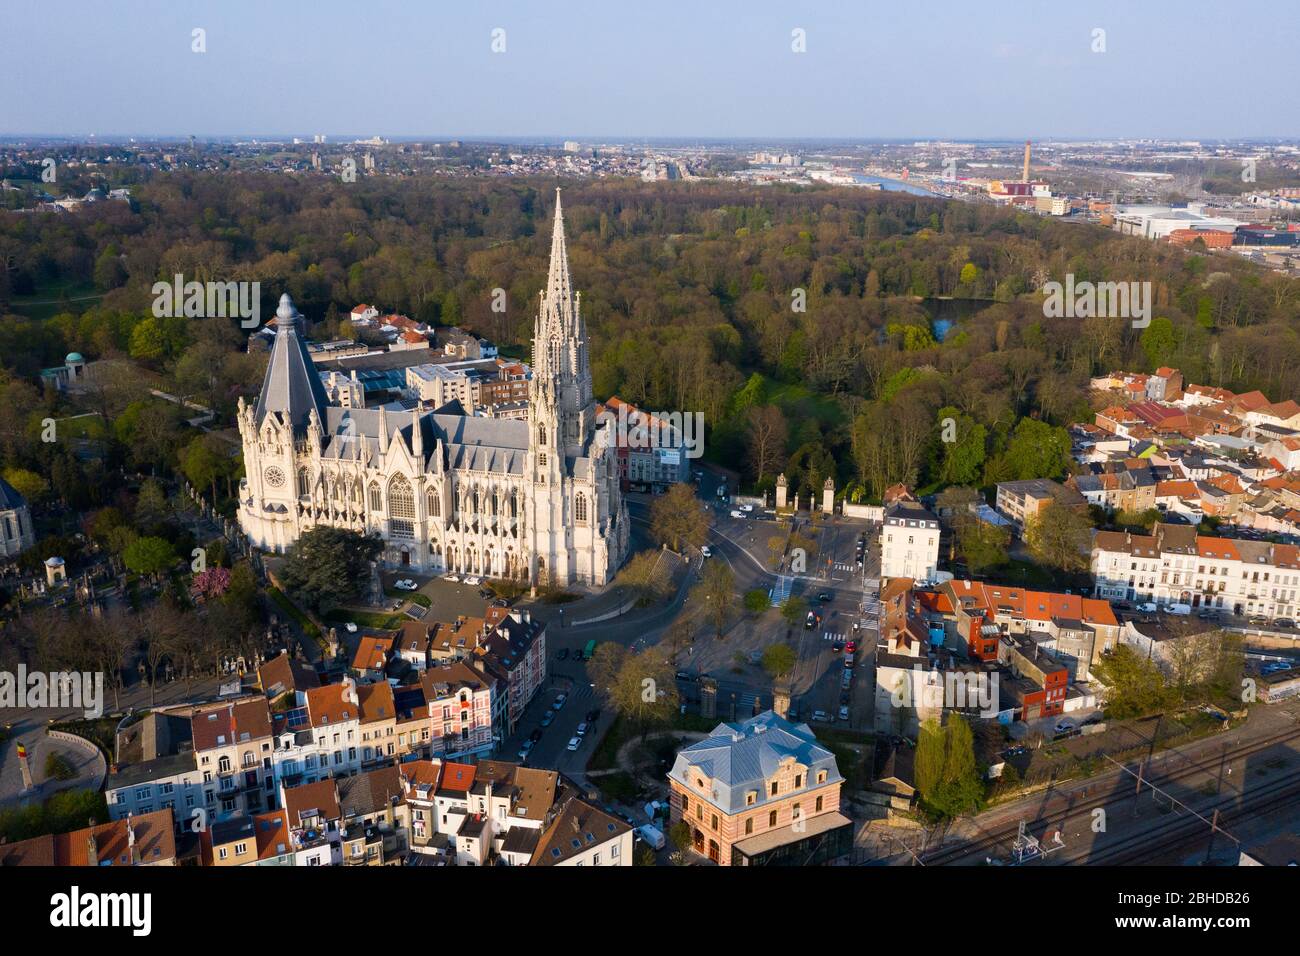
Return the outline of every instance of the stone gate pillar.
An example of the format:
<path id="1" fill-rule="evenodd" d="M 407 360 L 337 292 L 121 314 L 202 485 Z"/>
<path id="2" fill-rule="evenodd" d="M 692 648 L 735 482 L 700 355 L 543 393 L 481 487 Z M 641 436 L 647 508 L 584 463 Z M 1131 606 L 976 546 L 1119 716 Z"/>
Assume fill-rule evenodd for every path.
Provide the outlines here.
<path id="1" fill-rule="evenodd" d="M 821 510 L 826 514 L 832 514 L 834 510 L 835 486 L 833 478 L 828 477 L 823 485 L 822 504 Z"/>
<path id="2" fill-rule="evenodd" d="M 776 486 L 776 508 L 778 511 L 786 509 L 788 504 L 788 481 L 783 473 L 777 477 Z"/>

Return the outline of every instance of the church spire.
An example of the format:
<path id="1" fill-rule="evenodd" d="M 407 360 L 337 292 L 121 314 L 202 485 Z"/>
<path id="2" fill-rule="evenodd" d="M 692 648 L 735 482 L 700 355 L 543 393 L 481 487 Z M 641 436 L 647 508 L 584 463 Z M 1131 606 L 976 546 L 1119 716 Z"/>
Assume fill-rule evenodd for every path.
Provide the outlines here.
<path id="1" fill-rule="evenodd" d="M 571 296 L 571 288 L 560 190 L 557 186 L 551 250 L 547 286 L 547 299 L 560 304 L 561 308 L 570 304 Z M 566 318 L 572 318 L 570 313 Z"/>
<path id="2" fill-rule="evenodd" d="M 259 427 L 269 413 L 278 412 L 290 422 L 296 435 L 305 432 L 313 410 L 318 421 L 323 423 L 328 399 L 315 366 L 300 335 L 302 320 L 288 293 L 282 295 L 276 314 L 276 335 L 269 359 L 262 389 L 257 400 L 255 419 Z"/>
<path id="3" fill-rule="evenodd" d="M 542 290 L 533 341 L 533 377 L 530 389 L 530 416 L 538 423 L 549 422 L 559 430 L 558 444 L 570 454 L 581 454 L 594 426 L 595 415 L 585 327 L 580 314 L 578 298 L 572 289 L 560 192 L 557 188 L 550 260 L 546 287 Z"/>

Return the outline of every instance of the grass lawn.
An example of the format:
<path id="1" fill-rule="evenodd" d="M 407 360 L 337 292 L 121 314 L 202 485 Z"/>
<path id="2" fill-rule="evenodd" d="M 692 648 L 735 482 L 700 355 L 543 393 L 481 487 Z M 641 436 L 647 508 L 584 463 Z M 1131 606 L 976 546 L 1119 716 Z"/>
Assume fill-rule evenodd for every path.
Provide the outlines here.
<path id="1" fill-rule="evenodd" d="M 395 630 L 400 628 L 402 623 L 405 619 L 405 615 L 362 611 L 343 608 L 337 608 L 325 614 L 325 620 L 331 623 L 343 623 L 352 622 L 363 627 L 382 630 Z"/>
<path id="2" fill-rule="evenodd" d="M 16 295 L 10 297 L 9 310 L 33 319 L 48 319 L 63 312 L 79 313 L 97 303 L 102 297 L 102 293 L 98 293 L 92 283 L 53 282 L 39 287 L 30 295 Z"/>

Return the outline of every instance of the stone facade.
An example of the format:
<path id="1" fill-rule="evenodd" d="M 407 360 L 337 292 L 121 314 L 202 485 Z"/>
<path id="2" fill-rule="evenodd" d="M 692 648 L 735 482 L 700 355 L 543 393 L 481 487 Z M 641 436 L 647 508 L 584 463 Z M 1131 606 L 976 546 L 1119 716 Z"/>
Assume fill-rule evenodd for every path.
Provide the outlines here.
<path id="1" fill-rule="evenodd" d="M 409 413 L 331 405 L 299 336 L 299 317 L 287 295 L 277 311 L 277 332 L 263 388 L 255 407 L 241 403 L 238 416 L 247 477 L 240 483 L 240 527 L 256 547 L 284 551 L 308 528 L 323 524 L 376 535 L 384 540 L 383 564 L 426 573 L 453 572 L 563 586 L 578 583 L 600 586 L 611 581 L 627 552 L 629 521 L 621 492 L 615 444 L 608 428 L 596 422 L 585 325 L 578 295 L 571 289 L 558 192 L 550 266 L 535 325 L 527 420 L 490 419 L 415 410 Z"/>

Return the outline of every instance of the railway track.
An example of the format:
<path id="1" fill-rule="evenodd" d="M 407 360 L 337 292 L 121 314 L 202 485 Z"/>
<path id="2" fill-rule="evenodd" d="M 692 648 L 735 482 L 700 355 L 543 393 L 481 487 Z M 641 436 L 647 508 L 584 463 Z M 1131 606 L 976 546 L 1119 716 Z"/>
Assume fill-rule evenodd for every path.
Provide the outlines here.
<path id="1" fill-rule="evenodd" d="M 923 865 L 946 865 L 977 855 L 987 855 L 987 851 L 1007 849 L 1018 834 L 1020 821 L 1010 824 L 1000 825 L 989 831 L 980 839 L 940 848 L 921 857 Z M 1115 786 L 1105 793 L 1071 800 L 1069 804 L 1042 814 L 1027 822 L 1036 829 L 1055 824 L 1059 826 L 1076 815 L 1089 813 L 1093 810 L 1126 798 L 1123 793 L 1125 778 L 1122 774 L 1115 782 Z M 1162 771 L 1159 776 L 1144 775 L 1144 780 L 1158 787 L 1165 788 L 1195 775 L 1217 772 L 1218 764 L 1187 758 L 1189 764 L 1174 771 Z M 1300 738 L 1300 728 L 1287 730 L 1250 743 L 1232 752 L 1233 759 L 1247 756 Z"/>

